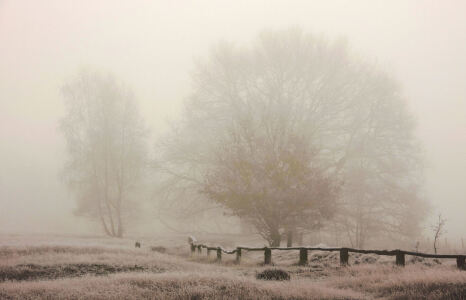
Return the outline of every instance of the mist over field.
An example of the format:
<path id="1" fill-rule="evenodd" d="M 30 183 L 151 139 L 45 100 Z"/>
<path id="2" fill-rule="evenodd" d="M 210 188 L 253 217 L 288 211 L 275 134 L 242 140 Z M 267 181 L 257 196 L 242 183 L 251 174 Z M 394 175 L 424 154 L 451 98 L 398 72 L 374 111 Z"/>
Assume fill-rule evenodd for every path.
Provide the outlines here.
<path id="1" fill-rule="evenodd" d="M 206 61 L 219 43 L 227 42 L 241 49 L 251 48 L 263 31 L 279 32 L 293 29 L 332 41 L 343 39 L 354 55 L 393 77 L 400 85 L 400 91 L 407 103 L 406 110 L 417 124 L 413 132 L 420 145 L 424 168 L 418 194 L 425 202 L 426 213 L 420 225 L 426 237 L 432 238 L 431 226 L 440 212 L 446 220 L 446 236 L 451 243 L 459 243 L 464 234 L 466 158 L 466 54 L 466 5 L 459 1 L 296 1 L 59 1 L 0 1 L 0 231 L 6 233 L 58 233 L 103 234 L 101 228 L 87 218 L 76 215 L 78 207 L 75 195 L 67 186 L 63 169 L 67 160 L 66 140 L 59 124 L 66 114 L 63 86 L 73 81 L 83 69 L 111 75 L 131 89 L 146 128 L 148 164 L 152 166 L 159 149 L 157 144 L 183 116 L 184 104 L 197 88 L 191 77 L 196 73 L 199 62 Z M 169 231 L 179 217 L 170 215 L 160 222 L 160 198 L 158 186 L 161 176 L 155 167 L 144 174 L 146 192 L 140 196 L 143 214 L 135 218 L 127 232 L 138 235 Z M 231 221 L 233 225 L 220 228 L 214 223 L 202 226 L 202 231 L 231 230 L 236 221 Z"/>
<path id="2" fill-rule="evenodd" d="M 0 0 L 0 299 L 466 299 L 466 248 L 465 243 L 466 175 L 466 1 L 368 0 L 197 0 L 146 1 Z"/>

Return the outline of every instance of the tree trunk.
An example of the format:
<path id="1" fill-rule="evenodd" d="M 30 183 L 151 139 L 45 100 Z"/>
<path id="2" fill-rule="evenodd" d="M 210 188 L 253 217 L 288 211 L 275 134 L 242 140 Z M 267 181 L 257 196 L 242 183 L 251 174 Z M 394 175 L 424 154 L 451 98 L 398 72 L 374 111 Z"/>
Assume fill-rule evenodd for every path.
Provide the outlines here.
<path id="1" fill-rule="evenodd" d="M 98 206 L 99 210 L 99 215 L 101 223 L 106 234 L 106 235 L 111 236 L 111 234 L 108 228 L 104 218 L 101 206 L 100 199 L 99 200 Z"/>
<path id="2" fill-rule="evenodd" d="M 269 240 L 269 243 L 271 247 L 280 247 L 281 240 L 281 236 L 278 230 L 279 229 L 276 229 L 271 232 Z"/>
<path id="3" fill-rule="evenodd" d="M 118 219 L 118 226 L 117 237 L 119 238 L 123 237 L 123 233 L 121 219 Z"/>
<path id="4" fill-rule="evenodd" d="M 101 222 L 106 235 L 111 236 L 111 234 L 107 227 L 107 226 L 104 219 L 102 218 L 101 217 Z"/>
<path id="5" fill-rule="evenodd" d="M 301 231 L 297 233 L 297 242 L 299 245 L 303 245 L 304 235 L 302 231 Z"/>
<path id="6" fill-rule="evenodd" d="M 122 200 L 119 200 L 117 208 L 117 237 L 121 238 L 123 235 L 123 225 L 121 215 L 121 208 L 120 201 Z"/>
<path id="7" fill-rule="evenodd" d="M 105 158 L 105 163 L 104 184 L 104 202 L 107 209 L 108 218 L 110 223 L 110 232 L 112 237 L 116 236 L 114 220 L 113 219 L 112 212 L 110 204 L 110 202 L 108 194 L 109 187 L 108 176 L 108 160 L 106 156 Z M 107 148 L 106 146 L 105 151 L 107 154 Z"/>
<path id="8" fill-rule="evenodd" d="M 293 243 L 293 231 L 291 230 L 290 229 L 287 233 L 287 247 L 292 247 Z"/>

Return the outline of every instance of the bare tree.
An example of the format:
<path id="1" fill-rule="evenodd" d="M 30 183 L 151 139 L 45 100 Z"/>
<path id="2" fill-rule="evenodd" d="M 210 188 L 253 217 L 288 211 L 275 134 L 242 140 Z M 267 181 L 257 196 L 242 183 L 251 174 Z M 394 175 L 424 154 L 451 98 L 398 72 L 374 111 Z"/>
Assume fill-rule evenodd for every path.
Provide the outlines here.
<path id="1" fill-rule="evenodd" d="M 396 82 L 383 72 L 351 55 L 344 40 L 329 41 L 294 29 L 280 32 L 264 32 L 250 48 L 240 48 L 227 44 L 222 44 L 215 48 L 207 60 L 199 64 L 194 74 L 194 91 L 186 105 L 186 112 L 182 121 L 163 142 L 163 169 L 169 178 L 177 178 L 177 183 L 172 188 L 191 186 L 190 192 L 198 198 L 217 200 L 231 210 L 239 209 L 228 202 L 235 198 L 257 201 L 258 188 L 267 191 L 262 194 L 270 202 L 275 196 L 294 207 L 292 185 L 305 182 L 315 188 L 323 178 L 330 181 L 327 187 L 334 186 L 337 181 L 343 183 L 337 205 L 335 223 L 339 231 L 344 232 L 352 243 L 362 247 L 369 237 L 384 233 L 405 232 L 410 235 L 417 228 L 424 204 L 418 195 L 417 182 L 418 161 L 416 140 L 413 135 L 413 125 Z M 291 149 L 298 149 L 296 160 L 304 168 L 287 174 L 280 167 L 287 168 L 282 160 Z M 315 229 L 300 216 L 295 223 L 284 220 L 282 231 L 293 232 L 297 226 L 304 230 Z M 272 182 L 265 184 L 268 172 L 287 176 L 286 187 L 277 193 L 278 186 Z M 245 219 L 247 208 L 243 206 L 240 215 Z M 299 172 L 315 175 L 303 179 Z M 254 200 L 248 194 L 257 194 Z M 227 190 L 232 193 L 227 197 Z"/>
<path id="2" fill-rule="evenodd" d="M 351 140 L 349 140 L 343 156 L 345 161 L 338 174 L 345 183 L 342 193 L 340 216 L 336 220 L 340 222 L 341 229 L 347 232 L 349 242 L 352 246 L 363 248 L 368 239 L 376 236 L 396 238 L 415 236 L 420 233 L 420 224 L 427 211 L 427 206 L 420 195 L 419 188 L 422 181 L 422 164 L 419 154 L 419 147 L 413 135 L 414 125 L 402 99 L 398 96 L 398 89 L 386 76 L 380 76 L 373 84 L 372 92 L 373 96 L 367 98 L 359 106 L 359 112 L 354 114 L 360 120 L 348 127 L 354 129 Z"/>
<path id="3" fill-rule="evenodd" d="M 68 160 L 64 170 L 65 180 L 74 193 L 77 205 L 76 214 L 88 217 L 101 223 L 103 229 L 108 236 L 121 237 L 125 229 L 124 216 L 135 209 L 137 195 L 135 189 L 141 181 L 141 176 L 145 166 L 146 142 L 146 133 L 133 96 L 130 90 L 117 82 L 112 76 L 90 71 L 82 71 L 75 79 L 65 85 L 62 89 L 65 100 L 65 115 L 61 122 L 61 128 L 67 143 Z"/>
<path id="4" fill-rule="evenodd" d="M 434 253 L 437 254 L 438 246 L 438 242 L 441 237 L 442 236 L 446 233 L 445 229 L 446 219 L 442 218 L 442 216 L 440 213 L 436 222 L 432 227 L 432 230 L 434 234 L 434 244 L 433 242 Z"/>

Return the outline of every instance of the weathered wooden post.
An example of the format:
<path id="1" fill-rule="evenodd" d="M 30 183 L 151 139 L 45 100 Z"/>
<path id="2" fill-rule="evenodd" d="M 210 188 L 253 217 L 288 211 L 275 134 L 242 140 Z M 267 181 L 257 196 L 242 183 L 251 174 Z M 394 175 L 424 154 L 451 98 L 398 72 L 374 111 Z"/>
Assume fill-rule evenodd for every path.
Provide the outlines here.
<path id="1" fill-rule="evenodd" d="M 236 263 L 239 264 L 241 263 L 241 254 L 242 256 L 241 250 L 243 250 L 239 247 L 237 247 L 236 252 Z"/>
<path id="2" fill-rule="evenodd" d="M 405 264 L 405 254 L 404 252 L 400 250 L 396 250 L 396 265 L 399 266 L 403 266 L 404 268 Z"/>
<path id="3" fill-rule="evenodd" d="M 189 236 L 188 239 L 188 243 L 190 244 L 191 252 L 191 256 L 193 256 L 195 252 L 195 248 L 196 248 L 195 244 L 197 241 L 195 237 L 193 236 Z"/>
<path id="4" fill-rule="evenodd" d="M 308 261 L 308 250 L 305 248 L 301 248 L 299 252 L 299 265 L 306 265 Z"/>
<path id="5" fill-rule="evenodd" d="M 198 252 L 199 256 L 202 252 L 202 250 L 201 245 L 199 245 L 197 246 Z"/>
<path id="6" fill-rule="evenodd" d="M 265 247 L 264 252 L 264 264 L 267 265 L 271 264 L 271 260 L 272 256 L 271 253 L 271 249 L 267 247 Z"/>
<path id="7" fill-rule="evenodd" d="M 217 250 L 217 261 L 220 262 L 222 258 L 222 251 L 220 247 L 218 247 Z"/>
<path id="8" fill-rule="evenodd" d="M 348 265 L 349 253 L 348 248 L 341 248 L 340 251 L 340 265 L 342 266 L 346 266 Z"/>
<path id="9" fill-rule="evenodd" d="M 458 269 L 462 270 L 466 270 L 466 265 L 465 260 L 466 262 L 466 256 L 458 256 L 457 259 L 457 265 Z"/>
<path id="10" fill-rule="evenodd" d="M 207 256 L 210 257 L 210 251 L 211 251 L 208 247 L 207 249 Z"/>

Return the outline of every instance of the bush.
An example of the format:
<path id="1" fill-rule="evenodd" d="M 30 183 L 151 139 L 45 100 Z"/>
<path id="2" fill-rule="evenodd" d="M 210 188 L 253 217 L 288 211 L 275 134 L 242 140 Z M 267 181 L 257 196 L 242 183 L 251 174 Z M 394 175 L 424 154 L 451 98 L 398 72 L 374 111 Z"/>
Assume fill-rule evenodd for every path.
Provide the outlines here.
<path id="1" fill-rule="evenodd" d="M 256 275 L 256 278 L 262 280 L 280 280 L 278 281 L 286 280 L 290 280 L 290 276 L 289 273 L 283 270 L 277 269 L 267 269 Z"/>

